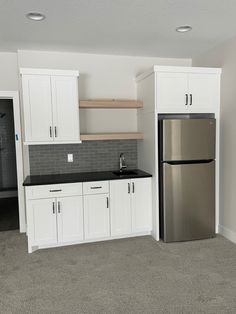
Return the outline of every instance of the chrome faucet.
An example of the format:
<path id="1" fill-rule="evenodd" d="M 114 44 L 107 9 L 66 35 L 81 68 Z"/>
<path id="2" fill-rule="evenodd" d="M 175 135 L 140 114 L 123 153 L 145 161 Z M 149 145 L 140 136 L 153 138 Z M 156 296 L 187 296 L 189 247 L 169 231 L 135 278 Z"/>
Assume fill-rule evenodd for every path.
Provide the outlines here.
<path id="1" fill-rule="evenodd" d="M 119 164 L 120 172 L 121 172 L 126 168 L 127 168 L 126 162 L 125 161 L 125 157 L 124 153 L 121 153 L 120 156 L 119 160 Z"/>

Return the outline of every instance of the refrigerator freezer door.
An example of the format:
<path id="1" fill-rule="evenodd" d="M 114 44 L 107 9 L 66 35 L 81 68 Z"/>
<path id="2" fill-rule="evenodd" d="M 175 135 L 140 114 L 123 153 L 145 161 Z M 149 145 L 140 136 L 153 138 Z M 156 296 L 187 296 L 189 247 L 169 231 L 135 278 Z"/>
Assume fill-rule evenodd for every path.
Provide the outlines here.
<path id="1" fill-rule="evenodd" d="M 164 242 L 181 241 L 206 238 L 214 236 L 215 232 L 215 161 L 207 163 L 191 164 L 184 164 L 172 165 L 167 163 L 163 164 L 163 175 L 164 183 L 163 198 Z"/>
<path id="2" fill-rule="evenodd" d="M 173 119 L 169 120 L 163 120 L 163 160 L 167 161 L 176 160 L 174 161 L 183 160 L 206 160 L 215 159 L 215 119 Z"/>

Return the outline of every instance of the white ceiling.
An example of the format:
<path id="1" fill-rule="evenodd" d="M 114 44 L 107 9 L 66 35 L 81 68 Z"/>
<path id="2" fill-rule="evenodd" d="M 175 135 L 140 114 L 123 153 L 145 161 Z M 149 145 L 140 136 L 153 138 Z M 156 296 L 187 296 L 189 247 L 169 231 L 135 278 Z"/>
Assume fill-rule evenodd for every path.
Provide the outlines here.
<path id="1" fill-rule="evenodd" d="M 165 57 L 193 57 L 230 38 L 236 36 L 236 0 L 101 0 L 0 0 L 0 51 L 14 51 L 18 49 L 63 50 L 103 54 L 131 55 Z M 46 14 L 46 19 L 41 22 L 34 22 L 25 18 L 25 14 L 33 11 L 38 11 Z M 189 24 L 194 28 L 190 33 L 180 34 L 175 31 L 176 26 Z"/>

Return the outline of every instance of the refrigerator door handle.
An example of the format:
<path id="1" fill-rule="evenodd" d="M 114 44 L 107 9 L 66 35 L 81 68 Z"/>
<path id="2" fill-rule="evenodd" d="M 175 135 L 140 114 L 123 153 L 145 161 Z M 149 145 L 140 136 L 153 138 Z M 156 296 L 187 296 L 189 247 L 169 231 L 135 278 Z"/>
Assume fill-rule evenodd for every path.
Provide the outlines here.
<path id="1" fill-rule="evenodd" d="M 163 162 L 169 165 L 181 165 L 196 164 L 200 164 L 209 163 L 215 160 L 213 159 L 209 159 L 205 160 L 206 159 L 202 160 L 181 160 L 173 161 L 169 161 Z"/>

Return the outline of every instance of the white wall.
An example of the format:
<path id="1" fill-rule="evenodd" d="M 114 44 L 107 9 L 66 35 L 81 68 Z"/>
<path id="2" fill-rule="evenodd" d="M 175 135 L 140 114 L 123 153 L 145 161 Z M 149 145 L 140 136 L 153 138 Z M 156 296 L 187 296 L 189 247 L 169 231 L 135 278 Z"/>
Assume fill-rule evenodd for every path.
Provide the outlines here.
<path id="1" fill-rule="evenodd" d="M 44 68 L 67 69 L 78 69 L 80 72 L 79 86 L 80 94 L 80 99 L 107 98 L 132 99 L 136 99 L 136 86 L 135 79 L 136 75 L 156 64 L 175 65 L 180 65 L 191 66 L 191 59 L 170 59 L 142 57 L 134 57 L 107 55 L 84 54 L 76 53 L 57 52 L 53 51 L 29 51 L 19 50 L 18 57 L 19 67 L 35 67 Z M 85 109 L 81 111 L 81 131 L 86 132 L 137 131 L 137 110 L 107 110 L 89 109 L 89 111 Z"/>
<path id="2" fill-rule="evenodd" d="M 235 120 L 236 114 L 236 37 L 230 41 L 204 54 L 193 59 L 193 66 L 199 66 L 222 67 L 221 94 L 221 124 L 220 147 L 220 229 L 221 233 L 236 243 L 236 124 Z"/>
<path id="3" fill-rule="evenodd" d="M 0 52 L 0 90 L 3 91 L 13 91 L 18 90 L 18 76 L 17 53 L 7 52 Z"/>

